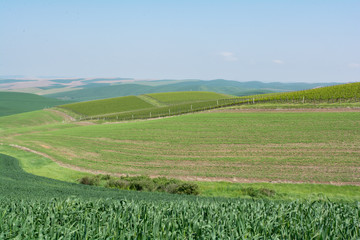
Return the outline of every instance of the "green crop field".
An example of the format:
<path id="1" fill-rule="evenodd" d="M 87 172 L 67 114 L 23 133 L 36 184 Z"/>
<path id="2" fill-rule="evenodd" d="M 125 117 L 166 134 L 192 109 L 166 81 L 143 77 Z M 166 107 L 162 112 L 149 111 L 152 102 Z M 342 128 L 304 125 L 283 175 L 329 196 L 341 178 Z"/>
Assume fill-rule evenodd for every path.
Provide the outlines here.
<path id="1" fill-rule="evenodd" d="M 110 124 L 68 127 L 46 132 L 36 131 L 9 137 L 13 143 L 26 146 L 45 153 L 62 162 L 84 168 L 115 173 L 175 176 L 185 178 L 196 177 L 233 179 L 234 178 L 256 181 L 282 181 L 328 183 L 360 183 L 359 175 L 360 153 L 357 147 L 360 143 L 360 112 L 308 112 L 286 113 L 266 112 L 268 113 L 203 113 L 149 121 L 130 122 L 121 124 Z M 9 142 L 6 137 L 2 142 Z"/>
<path id="2" fill-rule="evenodd" d="M 200 101 L 213 100 L 229 98 L 233 98 L 235 96 L 233 96 L 222 94 L 211 92 L 195 92 L 189 91 L 191 92 L 177 92 L 165 93 L 161 93 L 145 94 L 163 103 L 170 104 L 179 104 L 189 102 L 195 102 Z"/>
<path id="3" fill-rule="evenodd" d="M 68 102 L 55 99 L 49 98 L 44 97 L 33 94 L 16 92 L 0 92 L 0 117 L 24 112 L 28 112 L 41 109 L 48 108 L 58 105 L 64 104 Z"/>
<path id="4" fill-rule="evenodd" d="M 230 105 L 235 102 L 244 101 L 241 99 L 233 99 L 233 96 L 208 92 L 200 92 L 192 91 L 190 92 L 177 92 L 123 97 L 100 100 L 62 105 L 61 108 L 79 115 L 79 120 L 94 120 L 92 119 L 120 120 L 141 119 L 177 115 L 190 112 L 200 111 L 217 107 Z"/>
<path id="5" fill-rule="evenodd" d="M 334 203 L 326 201 L 290 202 L 276 202 L 265 200 L 244 200 L 236 199 L 232 200 L 199 198 L 165 194 L 129 192 L 62 182 L 25 173 L 18 165 L 17 159 L 0 154 L 0 187 L 2 195 L 0 197 L 0 238 L 5 239 L 141 239 L 209 239 L 268 238 L 292 239 L 297 238 L 301 235 L 301 239 L 357 239 L 360 235 L 359 226 L 359 203 Z"/>
<path id="6" fill-rule="evenodd" d="M 154 107 L 154 106 L 143 100 L 135 96 L 130 96 L 126 97 L 123 97 L 92 101 L 62 105 L 61 107 L 72 111 L 78 114 L 88 116 L 92 116 L 111 113 L 121 112 L 132 111 L 140 109 L 144 109 Z"/>
<path id="7" fill-rule="evenodd" d="M 69 116 L 63 111 L 53 109 L 17 114 L 0 118 L 0 239 L 178 239 L 358 239 L 360 219 L 360 167 L 360 112 L 356 109 L 317 112 L 313 109 L 297 111 L 259 111 L 225 110 L 184 115 L 161 119 L 104 124 L 100 121 L 73 121 Z M 78 184 L 78 179 L 84 176 L 91 176 L 95 173 L 118 175 L 122 174 L 173 177 L 190 181 L 199 181 L 200 196 L 187 196 L 163 193 L 126 191 Z M 177 111 L 187 113 L 192 111 L 233 104 L 237 101 L 244 101 L 244 106 L 266 105 L 273 109 L 283 105 L 275 101 L 259 104 L 257 100 L 231 99 L 191 99 L 190 103 L 174 98 L 163 102 L 150 96 L 140 97 L 129 97 L 129 104 L 112 118 L 140 113 L 153 115 Z M 103 110 L 104 106 L 96 105 L 96 101 L 83 103 L 88 114 Z M 118 100 L 108 99 L 109 113 L 99 113 L 112 115 Z M 356 106 L 356 100 L 349 95 L 347 106 Z M 336 102 L 340 106 L 345 106 L 343 102 Z M 310 105 L 302 102 L 293 104 Z M 142 108 L 147 103 L 149 108 Z"/>
<path id="8" fill-rule="evenodd" d="M 312 103 L 326 102 L 330 103 L 339 102 L 360 102 L 360 82 L 355 83 L 343 84 L 332 86 L 312 89 L 308 90 L 291 92 L 285 93 L 280 93 L 266 94 L 250 96 L 242 97 L 245 98 L 254 98 L 258 102 L 286 102 L 291 103 L 295 102 Z"/>
<path id="9" fill-rule="evenodd" d="M 65 105 L 61 107 L 82 115 L 80 120 L 96 120 L 114 121 L 155 118 L 176 115 L 232 106 L 237 106 L 241 108 L 257 108 L 258 105 L 267 104 L 274 104 L 281 108 L 285 106 L 284 104 L 303 104 L 304 108 L 311 104 L 310 108 L 323 107 L 338 107 L 338 104 L 343 104 L 343 107 L 352 106 L 356 107 L 359 102 L 360 90 L 360 83 L 351 83 L 302 91 L 272 94 L 265 94 L 234 98 L 229 95 L 207 92 L 198 92 L 194 91 L 186 92 L 159 93 L 142 95 L 138 97 L 130 96 L 132 97 L 118 98 Z M 263 108 L 274 108 L 274 106 L 267 105 Z M 128 102 L 133 99 L 133 103 Z M 146 108 L 144 104 L 148 104 Z M 294 106 L 298 108 L 302 106 Z"/>

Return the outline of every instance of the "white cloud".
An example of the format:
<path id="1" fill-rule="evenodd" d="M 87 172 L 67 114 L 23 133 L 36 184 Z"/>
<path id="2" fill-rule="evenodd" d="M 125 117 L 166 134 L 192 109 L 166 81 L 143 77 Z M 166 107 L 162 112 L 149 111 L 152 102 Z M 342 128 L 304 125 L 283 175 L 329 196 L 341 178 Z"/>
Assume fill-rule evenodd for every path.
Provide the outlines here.
<path id="1" fill-rule="evenodd" d="M 360 68 L 360 64 L 358 63 L 352 63 L 347 65 L 351 68 Z"/>
<path id="2" fill-rule="evenodd" d="M 280 64 L 284 64 L 284 61 L 280 60 L 272 60 L 273 63 Z"/>
<path id="3" fill-rule="evenodd" d="M 225 61 L 237 61 L 238 59 L 235 55 L 234 53 L 230 52 L 220 52 L 220 54 Z"/>

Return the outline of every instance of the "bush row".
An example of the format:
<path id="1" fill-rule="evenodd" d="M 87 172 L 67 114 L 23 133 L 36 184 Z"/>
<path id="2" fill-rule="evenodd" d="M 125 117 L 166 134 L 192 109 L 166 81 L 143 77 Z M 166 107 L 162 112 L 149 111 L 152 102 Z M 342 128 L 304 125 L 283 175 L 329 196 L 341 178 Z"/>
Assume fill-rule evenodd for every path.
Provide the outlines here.
<path id="1" fill-rule="evenodd" d="M 99 186 L 104 186 L 108 188 L 114 188 L 127 190 L 144 191 L 155 192 L 153 191 L 161 192 L 165 192 L 173 194 L 199 195 L 199 188 L 197 184 L 193 183 L 184 182 L 180 180 L 174 179 L 169 179 L 164 177 L 152 178 L 145 176 L 139 176 L 131 177 L 127 176 L 118 178 L 112 177 L 109 175 L 98 175 L 94 176 L 86 176 L 78 180 L 81 184 Z"/>

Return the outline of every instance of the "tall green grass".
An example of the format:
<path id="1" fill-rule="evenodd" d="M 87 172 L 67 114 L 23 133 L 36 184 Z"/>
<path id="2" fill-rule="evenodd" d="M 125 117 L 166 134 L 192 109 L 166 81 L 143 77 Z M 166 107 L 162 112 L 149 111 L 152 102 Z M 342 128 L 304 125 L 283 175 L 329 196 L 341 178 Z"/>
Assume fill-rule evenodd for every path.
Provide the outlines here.
<path id="1" fill-rule="evenodd" d="M 335 203 L 328 201 L 294 201 L 290 202 L 262 200 L 218 199 L 162 194 L 129 192 L 67 183 L 36 176 L 23 172 L 19 166 L 16 159 L 0 154 L 0 239 L 7 239 L 358 239 L 360 235 L 360 206 L 359 202 L 351 203 Z"/>
<path id="2" fill-rule="evenodd" d="M 0 238 L 37 239 L 45 238 L 52 239 L 310 239 L 358 239 L 360 235 L 359 204 L 337 204 L 329 202 L 292 202 L 248 201 L 226 201 L 222 202 L 210 201 L 185 201 L 180 199 L 168 202 L 160 201 L 156 202 L 124 200 L 120 201 L 72 199 L 63 200 L 53 199 L 49 201 L 33 200 L 27 200 L 17 201 L 13 199 L 0 199 Z"/>

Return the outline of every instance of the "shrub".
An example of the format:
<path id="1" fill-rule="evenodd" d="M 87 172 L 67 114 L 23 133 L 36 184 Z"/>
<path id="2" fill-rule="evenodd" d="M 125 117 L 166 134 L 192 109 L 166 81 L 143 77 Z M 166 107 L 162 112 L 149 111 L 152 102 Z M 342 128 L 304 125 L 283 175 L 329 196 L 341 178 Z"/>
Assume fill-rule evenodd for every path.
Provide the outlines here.
<path id="1" fill-rule="evenodd" d="M 171 191 L 170 193 L 179 194 L 194 195 L 198 195 L 199 194 L 199 190 L 198 185 L 191 183 L 183 183 L 179 185 L 176 186 L 178 187 L 172 186 L 170 187 L 174 187 Z"/>
<path id="2" fill-rule="evenodd" d="M 153 181 L 152 182 L 150 178 L 149 179 L 135 180 L 130 182 L 129 188 L 130 190 L 145 191 L 153 191 L 155 189 L 155 185 Z"/>
<path id="3" fill-rule="evenodd" d="M 260 190 L 259 188 L 259 193 L 262 195 L 269 197 L 273 197 L 274 196 L 276 192 L 273 190 L 265 188 L 261 188 Z"/>
<path id="4" fill-rule="evenodd" d="M 96 177 L 92 177 L 84 176 L 86 177 L 82 177 L 79 181 L 79 183 L 87 185 L 99 185 L 99 179 Z"/>
<path id="5" fill-rule="evenodd" d="M 130 184 L 129 183 L 128 181 L 121 179 L 109 179 L 109 180 L 106 184 L 105 186 L 111 188 L 128 189 Z"/>
<path id="6" fill-rule="evenodd" d="M 248 195 L 248 196 L 256 198 L 257 197 L 272 197 L 274 196 L 276 192 L 273 190 L 265 188 L 257 189 L 251 188 L 253 187 L 249 187 L 247 188 L 243 188 L 242 191 L 244 195 Z"/>
<path id="7" fill-rule="evenodd" d="M 104 175 L 100 175 L 100 179 L 103 180 L 110 180 L 111 176 L 108 174 Z"/>

